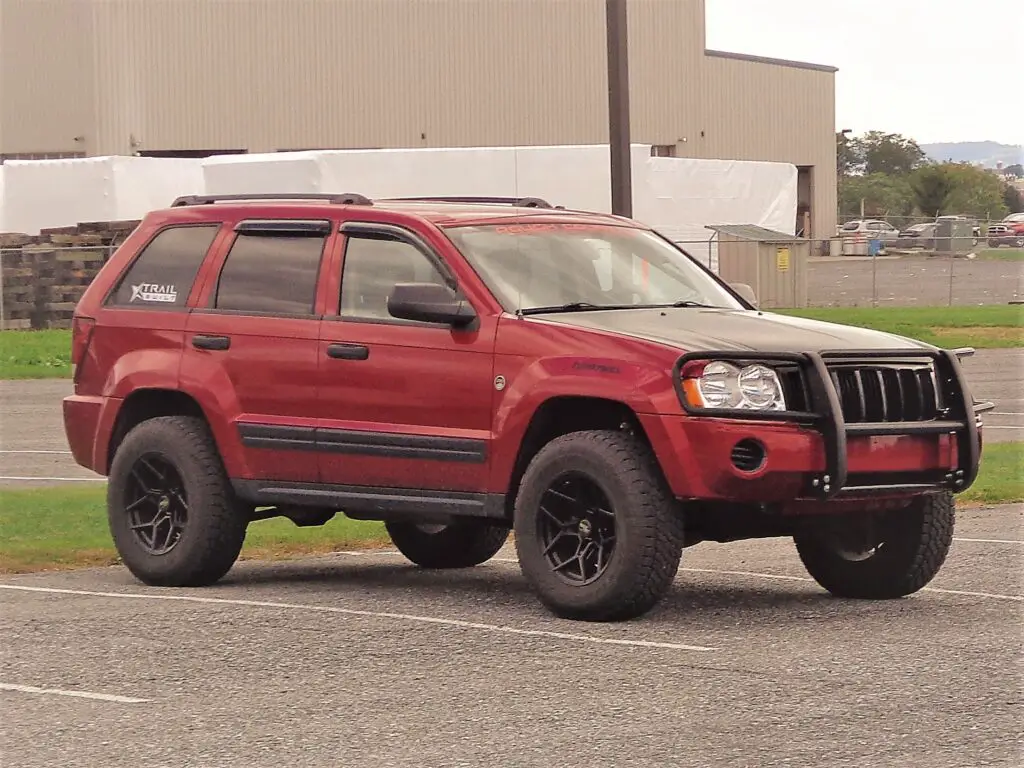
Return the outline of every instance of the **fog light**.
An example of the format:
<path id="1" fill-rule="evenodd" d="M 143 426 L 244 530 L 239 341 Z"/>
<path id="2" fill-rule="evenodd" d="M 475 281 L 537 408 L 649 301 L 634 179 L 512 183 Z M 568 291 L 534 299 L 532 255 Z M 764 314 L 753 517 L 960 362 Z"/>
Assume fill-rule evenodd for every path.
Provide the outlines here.
<path id="1" fill-rule="evenodd" d="M 739 470 L 745 472 L 755 472 L 763 466 L 766 458 L 766 450 L 763 444 L 753 439 L 745 439 L 738 442 L 733 448 L 731 454 L 732 464 Z"/>

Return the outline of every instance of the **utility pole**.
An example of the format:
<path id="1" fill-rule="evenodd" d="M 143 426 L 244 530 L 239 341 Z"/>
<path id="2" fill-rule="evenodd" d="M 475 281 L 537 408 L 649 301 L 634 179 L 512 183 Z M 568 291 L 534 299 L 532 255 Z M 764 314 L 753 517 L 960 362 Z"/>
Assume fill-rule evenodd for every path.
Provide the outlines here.
<path id="1" fill-rule="evenodd" d="M 608 66 L 610 163 L 612 214 L 632 217 L 632 200 L 630 146 L 630 112 L 628 63 L 627 0 L 606 0 L 607 62 Z"/>

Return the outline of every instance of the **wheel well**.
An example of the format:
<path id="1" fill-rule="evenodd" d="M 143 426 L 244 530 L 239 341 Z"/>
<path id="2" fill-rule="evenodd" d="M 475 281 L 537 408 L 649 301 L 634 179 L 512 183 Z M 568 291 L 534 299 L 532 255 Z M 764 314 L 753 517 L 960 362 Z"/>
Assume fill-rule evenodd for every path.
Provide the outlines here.
<path id="1" fill-rule="evenodd" d="M 570 432 L 599 429 L 616 430 L 629 430 L 649 444 L 649 440 L 633 410 L 622 402 L 600 398 L 575 396 L 553 397 L 544 402 L 535 412 L 522 440 L 506 493 L 505 510 L 508 517 L 512 517 L 515 500 L 521 480 L 529 464 L 537 453 L 550 441 Z"/>
<path id="2" fill-rule="evenodd" d="M 194 416 L 207 421 L 200 406 L 191 396 L 176 390 L 154 389 L 142 389 L 134 392 L 126 399 L 119 410 L 107 454 L 107 468 L 111 466 L 115 454 L 120 444 L 131 430 L 139 424 L 150 419 L 163 416 Z"/>

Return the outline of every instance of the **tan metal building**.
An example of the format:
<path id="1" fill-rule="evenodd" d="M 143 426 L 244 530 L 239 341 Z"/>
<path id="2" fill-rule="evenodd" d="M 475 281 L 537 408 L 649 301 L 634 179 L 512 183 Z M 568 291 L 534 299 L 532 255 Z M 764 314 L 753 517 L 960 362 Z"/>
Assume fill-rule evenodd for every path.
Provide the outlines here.
<path id="1" fill-rule="evenodd" d="M 0 0 L 0 157 L 277 151 L 290 149 L 428 147 L 604 143 L 608 141 L 605 0 Z M 834 234 L 836 206 L 834 68 L 705 50 L 704 0 L 629 0 L 632 141 L 656 145 L 655 153 L 685 157 L 787 161 L 800 167 L 800 202 L 810 208 L 811 233 L 818 237 Z"/>

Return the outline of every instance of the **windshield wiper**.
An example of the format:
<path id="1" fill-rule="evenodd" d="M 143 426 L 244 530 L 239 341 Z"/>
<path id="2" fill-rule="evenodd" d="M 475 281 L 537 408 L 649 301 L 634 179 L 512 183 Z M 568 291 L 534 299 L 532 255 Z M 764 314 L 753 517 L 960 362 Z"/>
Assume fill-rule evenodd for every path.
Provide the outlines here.
<path id="1" fill-rule="evenodd" d="M 717 308 L 712 305 L 690 300 L 679 300 L 666 306 L 674 308 Z"/>
<path id="2" fill-rule="evenodd" d="M 599 305 L 588 302 L 572 302 L 560 305 L 533 307 L 518 310 L 518 314 L 522 316 L 535 314 L 601 310 L 624 309 L 634 308 L 635 305 L 617 304 L 616 305 L 608 304 Z"/>

